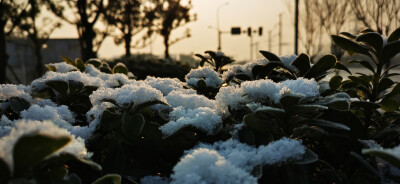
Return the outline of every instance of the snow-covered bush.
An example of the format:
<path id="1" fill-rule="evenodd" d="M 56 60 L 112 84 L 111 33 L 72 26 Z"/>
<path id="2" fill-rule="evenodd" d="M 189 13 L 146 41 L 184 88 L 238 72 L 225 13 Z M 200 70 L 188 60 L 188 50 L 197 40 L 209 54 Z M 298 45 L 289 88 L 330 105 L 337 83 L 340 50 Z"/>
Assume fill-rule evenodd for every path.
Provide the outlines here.
<path id="1" fill-rule="evenodd" d="M 309 56 L 304 54 L 279 57 L 267 51 L 260 51 L 265 58 L 241 65 L 226 66 L 234 61 L 220 52 L 207 51 L 208 56 L 196 55 L 201 59 L 199 68 L 190 70 L 183 82 L 172 78 L 158 78 L 149 76 L 144 80 L 136 80 L 122 63 L 114 65 L 112 69 L 108 64 L 97 59 L 90 59 L 85 63 L 79 59 L 72 60 L 64 58 L 65 63 L 47 64 L 48 72 L 28 85 L 0 85 L 0 183 L 13 183 L 21 181 L 41 183 L 64 183 L 72 181 L 79 183 L 103 182 L 128 183 L 138 182 L 145 183 L 378 183 L 382 181 L 400 182 L 393 174 L 382 174 L 382 169 L 400 165 L 398 155 L 400 135 L 398 97 L 400 93 L 398 84 L 389 78 L 395 74 L 386 75 L 381 66 L 394 55 L 399 42 L 398 31 L 379 46 L 371 41 L 379 41 L 381 37 L 375 33 L 366 33 L 356 36 L 334 36 L 333 40 L 340 46 L 354 53 L 375 54 L 377 68 L 372 67 L 373 75 L 350 76 L 347 81 L 338 75 L 326 80 L 327 75 L 338 70 L 350 71 L 332 55 L 321 56 L 312 64 Z M 366 140 L 373 140 L 384 148 L 369 148 Z M 372 69 L 366 63 L 359 61 L 362 66 Z"/>

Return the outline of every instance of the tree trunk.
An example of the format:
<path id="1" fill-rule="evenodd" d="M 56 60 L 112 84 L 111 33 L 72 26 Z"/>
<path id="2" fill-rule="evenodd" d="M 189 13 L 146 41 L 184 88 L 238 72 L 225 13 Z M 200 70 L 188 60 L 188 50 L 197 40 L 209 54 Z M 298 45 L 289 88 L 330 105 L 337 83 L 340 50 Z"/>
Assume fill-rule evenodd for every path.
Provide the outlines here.
<path id="1" fill-rule="evenodd" d="M 36 48 L 34 48 L 37 61 L 36 66 L 37 77 L 41 77 L 43 75 L 44 71 L 44 65 L 42 59 L 43 61 L 42 54 L 42 48 L 41 50 L 42 46 L 42 45 L 39 40 L 36 39 L 32 42 L 34 42 L 34 47 Z"/>
<path id="2" fill-rule="evenodd" d="M 8 57 L 7 51 L 5 34 L 4 30 L 4 26 L 2 25 L 0 25 L 0 84 L 2 84 L 6 82 L 6 68 L 9 56 Z"/>
<path id="3" fill-rule="evenodd" d="M 86 61 L 91 58 L 96 58 L 97 56 L 97 55 L 93 50 L 93 42 L 95 35 L 95 31 L 94 33 L 92 25 L 89 24 L 81 26 L 83 27 L 80 28 L 83 29 L 82 36 L 80 39 L 81 46 L 82 56 L 83 61 Z"/>
<path id="4" fill-rule="evenodd" d="M 164 35 L 164 39 L 165 51 L 165 59 L 170 59 L 169 50 L 169 34 L 165 34 L 167 35 Z"/>
<path id="5" fill-rule="evenodd" d="M 131 55 L 131 51 L 130 44 L 131 46 L 132 35 L 130 31 L 129 33 L 128 33 L 124 35 L 125 43 L 125 55 L 126 57 L 130 57 Z"/>

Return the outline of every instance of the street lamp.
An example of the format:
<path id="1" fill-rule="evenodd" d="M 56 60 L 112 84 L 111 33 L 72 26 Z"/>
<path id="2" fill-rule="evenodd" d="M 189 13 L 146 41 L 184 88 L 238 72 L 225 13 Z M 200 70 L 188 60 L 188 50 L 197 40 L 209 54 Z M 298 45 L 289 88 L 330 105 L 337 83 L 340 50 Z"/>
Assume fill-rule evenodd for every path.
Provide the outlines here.
<path id="1" fill-rule="evenodd" d="M 217 18 L 217 23 L 218 39 L 218 49 L 216 50 L 221 51 L 221 35 L 222 33 L 220 27 L 219 13 L 221 8 L 228 5 L 230 3 L 228 2 L 227 2 L 223 4 L 218 7 L 217 10 L 216 16 Z"/>

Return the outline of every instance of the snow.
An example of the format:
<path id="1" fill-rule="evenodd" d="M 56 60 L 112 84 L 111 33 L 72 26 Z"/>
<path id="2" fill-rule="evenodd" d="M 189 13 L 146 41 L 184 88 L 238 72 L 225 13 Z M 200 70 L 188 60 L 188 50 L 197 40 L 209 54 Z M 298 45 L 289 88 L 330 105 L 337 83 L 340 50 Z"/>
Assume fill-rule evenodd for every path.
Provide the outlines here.
<path id="1" fill-rule="evenodd" d="M 75 66 L 68 64 L 65 62 L 61 62 L 57 63 L 51 63 L 47 65 L 53 66 L 55 67 L 57 71 L 55 72 L 62 73 L 66 73 L 72 71 L 76 71 L 78 70 Z"/>
<path id="2" fill-rule="evenodd" d="M 0 84 L 0 99 L 4 99 L 2 100 L 8 99 L 12 97 L 19 97 L 24 99 L 31 103 L 34 102 L 34 101 L 28 92 L 30 92 L 31 89 L 30 86 L 19 85 L 9 84 Z"/>
<path id="3" fill-rule="evenodd" d="M 67 145 L 51 156 L 56 156 L 61 153 L 69 153 L 81 158 L 85 157 L 87 153 L 83 139 L 79 138 L 75 138 L 75 136 L 71 135 L 67 130 L 57 127 L 53 122 L 49 121 L 40 121 L 24 120 L 20 120 L 15 123 L 15 127 L 12 128 L 10 134 L 0 139 L 0 156 L 8 165 L 11 170 L 13 170 L 12 152 L 14 146 L 19 139 L 21 137 L 25 135 L 40 134 L 58 137 L 61 136 L 67 136 L 73 140 Z"/>
<path id="4" fill-rule="evenodd" d="M 278 103 L 282 95 L 286 93 L 290 93 L 303 96 L 304 97 L 314 97 L 319 95 L 319 88 L 317 82 L 313 79 L 305 79 L 301 77 L 295 80 L 287 80 L 280 83 L 276 83 L 271 80 L 267 79 L 260 80 L 254 81 L 247 81 L 242 83 L 241 86 L 245 94 L 246 94 L 253 100 L 263 100 L 270 99 L 273 103 Z"/>
<path id="5" fill-rule="evenodd" d="M 203 68 L 193 69 L 185 76 L 185 77 L 187 84 L 193 86 L 197 87 L 197 83 L 200 79 L 204 79 L 206 83 L 206 86 L 215 87 L 221 86 L 223 84 L 223 80 L 220 78 L 218 73 L 214 71 L 211 67 L 201 67 Z"/>
<path id="6" fill-rule="evenodd" d="M 195 150 L 190 154 L 184 156 L 180 161 L 173 169 L 174 173 L 170 176 L 173 180 L 171 184 L 198 183 L 205 184 L 219 183 L 242 184 L 257 184 L 257 179 L 253 176 L 236 166 L 232 164 L 217 152 L 217 151 L 204 148 L 200 148 Z"/>
<path id="7" fill-rule="evenodd" d="M 264 146 L 260 146 L 257 148 L 238 142 L 240 141 L 229 139 L 231 140 L 217 142 L 212 145 L 206 144 L 200 144 L 195 148 L 186 152 L 186 153 L 176 165 L 173 169 L 174 172 L 171 176 L 173 183 L 257 183 L 257 179 L 253 176 L 250 173 L 255 166 L 262 165 L 266 165 L 279 164 L 291 160 L 301 159 L 306 150 L 300 141 L 287 138 L 283 138 Z"/>
<path id="8" fill-rule="evenodd" d="M 125 85 L 120 88 L 101 88 L 95 91 L 89 96 L 92 104 L 94 105 L 98 105 L 105 99 L 111 99 L 116 101 L 119 106 L 123 106 L 132 102 L 134 102 L 134 105 L 138 105 L 147 102 L 157 100 L 161 101 L 166 102 L 165 97 L 164 99 L 162 92 L 146 84 L 137 82 L 137 83 L 129 84 Z"/>
<path id="9" fill-rule="evenodd" d="M 242 108 L 243 108 L 246 103 L 250 102 L 250 100 L 244 92 L 239 86 L 229 86 L 225 87 L 221 87 L 215 98 L 218 108 L 220 108 L 220 112 L 221 111 L 225 113 L 228 113 L 228 107 L 229 107 L 233 110 L 238 110 Z"/>
<path id="10" fill-rule="evenodd" d="M 169 115 L 170 121 L 159 128 L 163 134 L 163 135 L 167 137 L 173 134 L 180 129 L 186 126 L 191 125 L 205 132 L 209 135 L 215 134 L 220 128 L 222 124 L 222 120 L 216 111 L 207 107 L 200 107 L 196 109 L 189 109 L 182 107 L 178 107 L 173 109 L 173 110 Z"/>
<path id="11" fill-rule="evenodd" d="M 169 183 L 169 178 L 166 178 L 158 176 L 147 176 L 143 177 L 140 181 L 141 184 L 169 184 L 170 182 Z"/>
<path id="12" fill-rule="evenodd" d="M 156 89 L 160 90 L 165 96 L 169 94 L 171 91 L 183 89 L 183 87 L 184 83 L 175 78 L 161 78 L 148 76 L 144 81 L 147 84 L 151 86 Z"/>
<path id="13" fill-rule="evenodd" d="M 114 74 L 110 74 L 102 72 L 91 64 L 88 64 L 86 67 L 85 72 L 88 75 L 92 77 L 96 77 L 104 81 L 105 85 L 109 87 L 114 87 L 119 86 L 122 84 L 127 84 L 131 83 L 131 79 L 130 81 L 127 75 L 119 73 Z"/>
<path id="14" fill-rule="evenodd" d="M 32 86 L 37 88 L 40 90 L 46 87 L 45 82 L 50 81 L 65 81 L 72 80 L 81 82 L 86 86 L 94 86 L 98 87 L 105 86 L 105 82 L 103 81 L 99 78 L 93 77 L 79 71 L 75 71 L 66 73 L 59 73 L 50 71 L 43 75 L 42 77 L 35 80 L 31 83 Z"/>
<path id="15" fill-rule="evenodd" d="M 192 93 L 189 90 L 189 94 L 185 91 L 171 91 L 165 98 L 170 106 L 173 107 L 180 107 L 180 106 L 191 109 L 195 109 L 201 107 L 207 107 L 211 109 L 214 109 L 217 103 L 213 100 L 211 100 L 204 96 Z"/>
<path id="16" fill-rule="evenodd" d="M 228 68 L 228 70 L 223 73 L 222 76 L 223 81 L 227 81 L 226 80 L 234 75 L 239 73 L 243 73 L 249 76 L 252 76 L 252 68 L 256 65 L 260 65 L 268 63 L 269 61 L 265 59 L 260 59 L 249 63 L 247 63 L 243 65 L 234 65 Z"/>

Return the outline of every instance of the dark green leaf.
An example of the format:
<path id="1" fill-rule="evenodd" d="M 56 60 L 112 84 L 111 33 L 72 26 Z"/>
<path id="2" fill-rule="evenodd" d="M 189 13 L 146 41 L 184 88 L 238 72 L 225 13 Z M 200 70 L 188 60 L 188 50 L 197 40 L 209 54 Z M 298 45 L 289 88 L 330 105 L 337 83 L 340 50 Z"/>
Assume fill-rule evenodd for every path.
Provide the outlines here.
<path id="1" fill-rule="evenodd" d="M 304 120 L 304 123 L 310 125 L 318 126 L 320 127 L 331 128 L 345 130 L 349 131 L 351 129 L 345 125 L 338 123 L 326 120 L 318 119 L 311 119 L 309 120 Z"/>
<path id="2" fill-rule="evenodd" d="M 388 38 L 387 42 L 390 43 L 394 41 L 396 41 L 400 39 L 400 27 L 398 28 L 394 31 L 393 31 L 389 37 Z"/>
<path id="3" fill-rule="evenodd" d="M 357 36 L 354 35 L 350 33 L 346 32 L 340 32 L 342 33 L 338 33 L 352 39 L 356 39 Z"/>
<path id="4" fill-rule="evenodd" d="M 364 34 L 367 33 L 375 32 L 375 31 L 369 28 L 367 28 L 362 30 L 359 32 Z"/>
<path id="5" fill-rule="evenodd" d="M 299 71 L 300 72 L 300 76 L 303 76 L 311 67 L 310 62 L 310 58 L 307 54 L 301 53 L 292 63 L 291 65 L 295 66 Z"/>
<path id="6" fill-rule="evenodd" d="M 49 68 L 49 71 L 57 72 L 57 69 L 52 65 L 46 64 L 45 66 L 48 70 Z"/>
<path id="7" fill-rule="evenodd" d="M 256 139 L 253 132 L 252 131 L 252 130 L 247 127 L 242 127 L 238 132 L 238 134 L 240 142 L 245 143 L 249 145 L 254 145 L 256 144 L 256 140 L 254 139 Z"/>
<path id="8" fill-rule="evenodd" d="M 382 109 L 387 112 L 393 112 L 398 110 L 399 109 L 399 105 L 396 101 L 389 98 L 386 98 L 382 100 L 381 99 L 380 103 L 379 103 Z"/>
<path id="9" fill-rule="evenodd" d="M 117 174 L 108 174 L 98 179 L 91 184 L 120 184 L 121 182 L 121 176 Z"/>
<path id="10" fill-rule="evenodd" d="M 356 41 L 362 42 L 367 44 L 373 48 L 374 48 L 377 53 L 379 53 L 383 45 L 383 39 L 381 35 L 375 32 L 370 32 L 361 35 L 356 38 Z"/>
<path id="11" fill-rule="evenodd" d="M 6 181 L 10 178 L 11 174 L 11 173 L 7 164 L 1 157 L 0 160 L 0 183 L 7 183 Z"/>
<path id="12" fill-rule="evenodd" d="M 387 78 L 382 78 L 379 82 L 377 88 L 377 92 L 379 93 L 383 91 L 388 89 L 388 88 L 392 87 L 392 86 L 394 83 L 391 79 Z"/>
<path id="13" fill-rule="evenodd" d="M 216 58 L 217 55 L 216 54 L 214 51 L 208 51 L 210 50 L 206 51 L 205 52 L 205 53 L 210 55 L 212 58 Z"/>
<path id="14" fill-rule="evenodd" d="M 333 67 L 336 69 L 345 71 L 351 75 L 352 74 L 350 70 L 344 65 L 340 62 L 336 62 L 335 66 Z"/>
<path id="15" fill-rule="evenodd" d="M 270 52 L 262 50 L 259 51 L 267 60 L 272 61 L 281 61 L 281 59 L 276 55 Z"/>
<path id="16" fill-rule="evenodd" d="M 373 149 L 363 149 L 362 152 L 364 154 L 369 154 L 380 158 L 384 160 L 394 166 L 398 168 L 400 168 L 400 159 L 397 158 L 399 157 L 392 152 L 387 150 Z"/>
<path id="17" fill-rule="evenodd" d="M 12 110 L 16 113 L 20 113 L 20 112 L 29 108 L 30 107 L 30 103 L 25 100 L 25 99 L 18 97 L 10 97 L 12 98 L 8 98 L 10 99 L 8 100 Z"/>
<path id="18" fill-rule="evenodd" d="M 368 61 L 360 60 L 352 60 L 348 62 L 351 63 L 358 63 L 365 67 L 366 68 L 374 73 L 375 73 L 375 69 L 374 68 Z"/>
<path id="19" fill-rule="evenodd" d="M 384 64 L 390 61 L 391 57 L 392 58 L 400 52 L 400 39 L 399 41 L 395 41 L 388 44 L 383 47 L 381 57 L 382 55 L 383 63 L 381 64 Z"/>
<path id="20" fill-rule="evenodd" d="M 95 67 L 98 68 L 103 64 L 98 60 L 94 59 L 91 59 L 87 61 L 86 64 L 86 65 L 91 64 Z"/>
<path id="21" fill-rule="evenodd" d="M 198 79 L 197 86 L 197 87 L 201 89 L 205 89 L 207 86 L 206 82 L 204 81 L 206 80 L 201 79 L 199 81 Z"/>
<path id="22" fill-rule="evenodd" d="M 335 43 L 337 45 L 341 48 L 351 53 L 355 53 L 364 54 L 364 55 L 371 56 L 370 55 L 367 49 L 357 43 L 346 38 L 340 37 L 341 36 L 331 35 L 332 39 Z"/>
<path id="23" fill-rule="evenodd" d="M 73 60 L 68 57 L 64 56 L 60 56 L 62 57 L 60 58 L 68 64 L 73 65 L 71 66 L 76 66 L 76 65 Z"/>
<path id="24" fill-rule="evenodd" d="M 105 129 L 107 130 L 114 129 L 120 126 L 121 124 L 121 117 L 120 115 L 115 113 L 116 112 L 109 111 L 112 109 L 106 109 L 102 114 L 100 118 L 100 122 L 99 125 L 101 129 Z"/>
<path id="25" fill-rule="evenodd" d="M 149 107 L 153 105 L 159 104 L 168 105 L 168 104 L 162 101 L 158 100 L 154 100 L 152 101 L 144 102 L 144 103 L 136 105 L 134 108 L 134 112 L 135 111 L 148 107 Z"/>
<path id="26" fill-rule="evenodd" d="M 262 71 L 264 67 L 261 65 L 256 65 L 252 68 L 252 72 L 253 78 L 256 78 Z"/>
<path id="27" fill-rule="evenodd" d="M 362 156 L 352 151 L 351 150 L 350 155 L 351 155 L 355 158 L 369 171 L 379 177 L 380 175 L 375 168 L 370 165 L 363 157 L 362 159 Z"/>
<path id="28" fill-rule="evenodd" d="M 313 163 L 317 161 L 318 161 L 318 155 L 311 150 L 310 149 L 306 149 L 306 151 L 302 156 L 300 159 L 296 160 L 293 161 L 294 164 L 304 165 Z"/>
<path id="29" fill-rule="evenodd" d="M 67 136 L 61 136 L 55 137 L 47 135 L 37 133 L 35 134 L 25 135 L 19 138 L 14 146 L 13 151 L 14 175 L 21 176 L 25 173 L 24 172 L 43 161 L 46 157 L 54 153 L 66 145 L 71 141 L 71 137 Z"/>
<path id="30" fill-rule="evenodd" d="M 86 68 L 84 62 L 83 63 L 82 59 L 78 58 L 75 59 L 76 66 L 81 72 L 85 71 Z"/>
<path id="31" fill-rule="evenodd" d="M 51 88 L 57 92 L 61 94 L 67 94 L 68 92 L 68 83 L 65 81 L 49 81 L 45 82 L 46 85 Z"/>
<path id="32" fill-rule="evenodd" d="M 377 104 L 372 102 L 364 101 L 353 101 L 352 103 L 351 101 L 351 106 L 356 107 L 367 109 L 376 109 L 380 107 L 381 106 Z"/>
<path id="33" fill-rule="evenodd" d="M 318 62 L 312 66 L 310 70 L 304 75 L 307 78 L 313 78 L 317 77 L 321 75 L 333 67 L 334 67 L 337 61 L 336 57 L 333 55 L 326 55 L 321 58 L 320 58 Z"/>
<path id="34" fill-rule="evenodd" d="M 244 116 L 243 120 L 246 125 L 252 129 L 260 132 L 264 132 L 265 133 L 270 131 L 266 121 L 268 121 L 267 120 L 260 116 L 255 114 L 249 114 L 245 116 Z"/>
<path id="35" fill-rule="evenodd" d="M 113 72 L 114 74 L 117 73 L 121 73 L 127 75 L 129 71 L 128 70 L 126 66 L 122 63 L 120 63 L 116 64 L 113 68 Z"/>
<path id="36" fill-rule="evenodd" d="M 299 102 L 303 97 L 304 96 L 292 94 L 288 93 L 290 94 L 285 94 L 281 97 L 280 102 L 281 106 L 285 109 L 289 109 L 294 106 L 299 104 Z"/>
<path id="37" fill-rule="evenodd" d="M 340 76 L 335 76 L 331 78 L 329 82 L 330 89 L 332 90 L 336 90 L 341 86 L 341 82 L 343 78 Z"/>
<path id="38" fill-rule="evenodd" d="M 236 78 L 240 80 L 245 81 L 251 80 L 251 79 L 248 75 L 243 73 L 238 73 L 240 74 L 236 74 L 235 77 Z"/>
<path id="39" fill-rule="evenodd" d="M 125 112 L 122 119 L 122 130 L 125 135 L 126 136 L 131 140 L 135 140 L 139 135 L 144 127 L 145 121 L 144 117 L 141 114 L 137 113 L 130 114 L 126 112 Z"/>
<path id="40" fill-rule="evenodd" d="M 338 100 L 330 102 L 324 105 L 328 106 L 327 107 L 342 111 L 346 111 L 349 110 L 350 106 L 350 103 L 348 101 L 342 100 Z"/>

